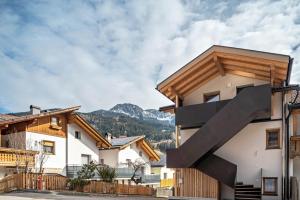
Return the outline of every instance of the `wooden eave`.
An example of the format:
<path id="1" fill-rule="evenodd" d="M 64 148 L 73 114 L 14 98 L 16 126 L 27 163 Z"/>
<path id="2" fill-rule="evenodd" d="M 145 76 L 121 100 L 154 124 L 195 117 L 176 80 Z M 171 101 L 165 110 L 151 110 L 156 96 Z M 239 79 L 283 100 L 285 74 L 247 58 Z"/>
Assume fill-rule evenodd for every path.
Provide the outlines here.
<path id="1" fill-rule="evenodd" d="M 141 148 L 142 148 L 143 151 L 146 152 L 149 157 L 150 160 L 153 161 L 159 161 L 160 159 L 159 155 L 157 154 L 147 141 L 143 138 L 138 141 L 137 142 L 137 146 Z"/>
<path id="2" fill-rule="evenodd" d="M 77 114 L 73 114 L 71 118 L 74 123 L 75 123 L 88 133 L 92 138 L 96 140 L 96 143 L 97 147 L 102 148 L 108 148 L 112 146 L 106 139 L 102 137 L 100 133 L 91 126 L 87 121 Z"/>
<path id="3" fill-rule="evenodd" d="M 196 89 L 218 76 L 223 76 L 227 73 L 266 81 L 275 86 L 282 86 L 282 83 L 286 80 L 289 75 L 289 68 L 290 56 L 286 55 L 277 54 L 236 48 L 220 46 L 215 45 L 210 48 L 187 64 L 163 81 L 157 85 L 157 90 L 174 102 L 176 97 L 177 96 L 182 99 Z"/>
<path id="4" fill-rule="evenodd" d="M 18 123 L 32 120 L 48 116 L 58 115 L 59 114 L 70 113 L 75 111 L 79 109 L 81 107 L 79 106 L 74 106 L 76 107 L 72 107 L 64 109 L 63 109 L 56 111 L 48 112 L 44 112 L 40 114 L 39 114 L 24 116 L 17 117 L 13 119 L 2 121 L 0 121 L 0 127 L 7 126 L 11 124 L 15 124 Z"/>
<path id="5" fill-rule="evenodd" d="M 137 138 L 136 139 L 129 142 L 128 143 L 121 146 L 117 146 L 119 147 L 117 148 L 124 149 L 134 143 L 139 141 L 140 140 L 144 139 L 145 136 L 141 136 Z"/>
<path id="6" fill-rule="evenodd" d="M 171 105 L 167 106 L 164 106 L 159 108 L 159 111 L 162 112 L 174 114 L 175 112 L 175 105 Z"/>

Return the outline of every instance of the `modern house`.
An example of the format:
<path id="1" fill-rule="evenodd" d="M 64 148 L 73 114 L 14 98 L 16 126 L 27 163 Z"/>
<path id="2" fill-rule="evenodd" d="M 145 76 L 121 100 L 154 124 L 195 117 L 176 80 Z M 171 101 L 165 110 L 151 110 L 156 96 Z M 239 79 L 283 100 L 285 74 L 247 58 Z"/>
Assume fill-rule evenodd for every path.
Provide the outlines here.
<path id="1" fill-rule="evenodd" d="M 75 112 L 80 108 L 79 106 L 62 109 L 52 109 L 42 110 L 36 106 L 30 106 L 30 111 L 26 112 L 14 113 L 8 115 L 0 114 L 0 139 L 1 143 L 0 152 L 0 176 L 2 177 L 6 174 L 14 173 L 17 170 L 23 170 L 27 166 L 34 172 L 42 171 L 46 173 L 57 173 L 67 175 L 69 166 L 86 164 L 93 160 L 99 163 L 99 148 L 106 148 L 111 146 L 109 142 L 105 140 L 102 136 L 79 115 Z M 40 163 L 44 163 L 41 169 Z"/>
<path id="2" fill-rule="evenodd" d="M 146 142 L 145 136 L 134 136 L 130 137 L 122 136 L 118 138 L 114 138 L 110 133 L 106 133 L 106 140 L 111 143 L 112 146 L 109 148 L 104 148 L 100 150 L 100 163 L 111 167 L 117 169 L 117 177 L 118 181 L 127 184 L 133 174 L 134 169 L 132 165 L 140 165 L 137 174 L 137 178 L 141 178 L 141 183 L 147 185 L 159 185 L 160 181 L 160 176 L 156 176 L 151 174 L 151 168 L 150 161 L 157 161 L 160 159 L 158 155 L 147 141 Z"/>
<path id="3" fill-rule="evenodd" d="M 213 46 L 204 52 L 163 81 L 157 85 L 157 90 L 176 104 L 160 108 L 160 110 L 168 112 L 175 112 L 176 118 L 176 149 L 167 150 L 167 168 L 175 168 L 175 196 L 184 198 L 189 197 L 219 199 L 289 199 L 296 194 L 298 190 L 297 182 L 300 178 L 300 166 L 299 113 L 300 106 L 298 96 L 299 86 L 290 84 L 290 79 L 293 59 L 286 55 L 221 46 Z"/>
<path id="4" fill-rule="evenodd" d="M 152 161 L 151 164 L 151 174 L 158 174 L 160 177 L 160 187 L 165 188 L 169 188 L 173 187 L 173 185 L 174 179 L 173 181 L 174 175 L 174 170 L 170 168 L 167 168 L 166 163 L 166 155 L 164 154 L 160 156 L 160 160 L 158 161 Z"/>

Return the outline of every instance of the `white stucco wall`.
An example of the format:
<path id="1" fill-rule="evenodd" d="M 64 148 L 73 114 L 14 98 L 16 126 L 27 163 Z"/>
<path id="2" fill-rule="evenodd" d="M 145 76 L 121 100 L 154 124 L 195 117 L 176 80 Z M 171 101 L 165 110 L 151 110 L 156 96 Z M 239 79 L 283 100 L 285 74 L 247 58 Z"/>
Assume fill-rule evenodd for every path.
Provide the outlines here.
<path id="1" fill-rule="evenodd" d="M 99 150 L 96 145 L 96 141 L 92 138 L 81 128 L 77 125 L 73 123 L 69 124 L 68 125 L 68 164 L 71 165 L 80 165 L 82 164 L 81 155 L 84 154 L 89 155 L 93 161 L 99 162 Z M 76 139 L 75 136 L 75 131 L 79 131 L 81 134 L 81 139 Z"/>
<path id="2" fill-rule="evenodd" d="M 48 155 L 45 164 L 44 163 L 45 172 L 54 172 L 63 174 L 65 173 L 66 159 L 66 138 L 59 137 L 42 134 L 30 132 L 26 132 L 26 141 L 30 141 L 25 145 L 27 145 L 27 149 L 35 150 L 39 150 L 41 148 L 39 144 L 40 144 L 40 142 L 44 140 L 51 141 L 55 142 L 55 154 L 53 155 Z M 37 157 L 36 168 L 38 168 L 38 155 Z"/>
<path id="3" fill-rule="evenodd" d="M 275 128 L 280 128 L 282 133 L 282 120 L 277 121 L 273 121 L 249 124 L 228 142 L 218 150 L 216 152 L 217 155 L 238 165 L 237 177 L 237 181 L 247 184 L 253 184 L 256 186 L 260 186 L 260 169 L 263 168 L 263 176 L 268 177 L 278 177 L 278 196 L 270 197 L 272 196 L 264 196 L 263 199 L 281 199 L 281 193 L 282 161 L 282 149 L 266 150 L 266 129 Z M 255 86 L 268 83 L 264 81 L 234 75 L 226 74 L 224 77 L 220 76 L 212 80 L 206 84 L 200 87 L 184 98 L 183 105 L 190 105 L 203 103 L 203 94 L 218 91 L 220 91 L 220 100 L 233 99 L 236 95 L 236 87 L 246 85 L 252 84 Z M 279 119 L 282 117 L 281 96 L 280 92 L 272 95 L 272 119 Z M 180 131 L 180 144 L 182 144 L 199 129 L 186 129 Z M 223 185 L 222 190 L 222 194 L 232 199 L 233 191 Z"/>
<path id="4" fill-rule="evenodd" d="M 102 159 L 104 159 L 104 164 L 109 165 L 111 167 L 116 168 L 118 167 L 118 163 L 119 149 L 108 149 L 110 150 L 104 149 L 106 150 L 100 150 L 99 156 L 99 160 Z"/>
<path id="5" fill-rule="evenodd" d="M 230 99 L 236 96 L 236 87 L 241 86 L 252 84 L 256 86 L 258 85 L 267 84 L 267 82 L 265 81 L 235 75 L 227 74 L 224 76 L 219 76 L 200 87 L 184 98 L 183 105 L 191 105 L 196 104 L 203 103 L 203 94 L 218 91 L 220 91 L 220 99 L 223 100 Z"/>
<path id="6" fill-rule="evenodd" d="M 160 178 L 163 179 L 164 179 L 164 175 L 166 172 L 167 176 L 166 179 L 172 179 L 174 176 L 175 171 L 173 169 L 169 168 L 168 168 L 165 166 L 161 168 L 160 173 Z"/>
<path id="7" fill-rule="evenodd" d="M 132 162 L 136 161 L 137 159 L 140 160 L 141 160 L 146 163 L 145 168 L 145 174 L 151 174 L 151 169 L 149 157 L 147 155 L 141 148 L 137 147 L 136 143 L 134 143 L 129 146 L 119 151 L 119 155 L 118 160 L 119 165 L 121 165 L 124 163 L 126 163 L 126 159 L 131 159 Z M 142 156 L 139 156 L 139 152 L 142 151 Z"/>

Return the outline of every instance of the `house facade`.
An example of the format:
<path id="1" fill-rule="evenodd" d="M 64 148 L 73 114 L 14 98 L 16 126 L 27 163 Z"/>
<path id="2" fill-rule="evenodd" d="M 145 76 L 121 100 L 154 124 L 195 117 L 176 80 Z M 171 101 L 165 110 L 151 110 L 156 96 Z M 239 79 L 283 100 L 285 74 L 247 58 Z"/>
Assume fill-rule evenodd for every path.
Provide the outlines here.
<path id="1" fill-rule="evenodd" d="M 21 170 L 26 169 L 25 164 L 20 165 L 20 161 L 25 162 L 30 159 L 30 164 L 27 168 L 34 172 L 57 173 L 64 175 L 68 175 L 68 168 L 73 166 L 86 164 L 93 160 L 99 163 L 99 148 L 103 148 L 111 146 L 101 135 L 82 118 L 79 114 L 75 113 L 80 107 L 74 107 L 63 109 L 54 109 L 42 110 L 38 107 L 32 105 L 29 112 L 13 113 L 9 115 L 1 115 L 0 127 L 1 133 L 0 162 L 3 162 L 0 168 L 1 176 Z M 6 164 L 4 159 L 11 159 L 11 163 Z M 21 156 L 14 151 L 24 151 Z M 2 151 L 10 152 L 5 154 Z"/>
<path id="2" fill-rule="evenodd" d="M 288 199 L 298 190 L 296 182 L 300 177 L 298 173 L 299 169 L 297 151 L 298 138 L 295 137 L 298 117 L 294 117 L 297 112 L 298 86 L 289 84 L 292 62 L 290 56 L 264 52 L 220 46 L 213 46 L 180 69 L 158 85 L 157 89 L 176 105 L 160 108 L 169 112 L 176 112 L 176 139 L 177 149 L 167 150 L 167 167 L 175 169 L 175 196 L 220 199 Z M 295 152 L 292 157 L 290 152 Z"/>
<path id="3" fill-rule="evenodd" d="M 158 155 L 145 139 L 145 136 L 139 136 L 125 137 L 113 138 L 110 133 L 106 133 L 106 139 L 113 145 L 109 148 L 105 148 L 100 150 L 100 163 L 111 167 L 117 169 L 117 178 L 119 181 L 127 184 L 133 174 L 133 165 L 140 164 L 140 168 L 137 173 L 139 178 L 141 178 L 142 184 L 151 185 L 159 185 L 160 177 L 158 176 L 153 176 L 151 173 L 151 161 L 157 161 L 160 159 Z"/>

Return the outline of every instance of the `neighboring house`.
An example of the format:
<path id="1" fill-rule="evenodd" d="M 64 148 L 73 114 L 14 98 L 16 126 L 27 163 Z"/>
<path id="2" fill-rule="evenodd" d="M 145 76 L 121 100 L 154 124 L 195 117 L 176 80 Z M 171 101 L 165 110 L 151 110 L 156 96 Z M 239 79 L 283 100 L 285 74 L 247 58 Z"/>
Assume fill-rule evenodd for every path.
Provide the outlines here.
<path id="1" fill-rule="evenodd" d="M 99 162 L 99 148 L 106 148 L 112 146 L 102 136 L 79 115 L 75 112 L 80 108 L 80 106 L 62 109 L 54 109 L 42 110 L 38 107 L 32 105 L 29 112 L 14 113 L 7 115 L 0 115 L 0 128 L 1 134 L 0 161 L 1 165 L 0 170 L 0 176 L 15 172 L 19 168 L 24 171 L 24 163 L 20 165 L 18 160 L 24 161 L 30 157 L 30 168 L 34 171 L 39 171 L 40 164 L 44 158 L 43 172 L 47 173 L 59 173 L 64 175 L 68 175 L 68 166 L 81 165 L 88 163 L 92 160 Z M 22 159 L 16 159 L 17 152 L 24 151 L 22 154 Z M 29 151 L 30 156 L 27 155 Z"/>
<path id="2" fill-rule="evenodd" d="M 171 187 L 173 186 L 174 178 L 173 180 L 174 174 L 174 170 L 170 168 L 167 168 L 166 163 L 166 156 L 165 154 L 161 156 L 159 161 L 152 161 L 151 164 L 151 174 L 156 174 L 160 176 L 160 187 Z"/>
<path id="3" fill-rule="evenodd" d="M 106 136 L 107 141 L 111 143 L 112 147 L 106 148 L 100 150 L 100 163 L 117 169 L 117 173 L 118 175 L 117 179 L 123 182 L 129 180 L 133 174 L 133 170 L 131 166 L 132 163 L 143 163 L 143 165 L 138 172 L 138 176 L 142 178 L 142 183 L 150 185 L 151 184 L 159 184 L 159 176 L 155 176 L 151 175 L 151 168 L 150 161 L 157 161 L 160 159 L 158 155 L 151 146 L 145 139 L 145 136 L 122 137 L 116 138 L 112 138 L 111 134 L 107 133 Z"/>
<path id="4" fill-rule="evenodd" d="M 167 150 L 167 167 L 175 169 L 175 196 L 190 197 L 221 199 L 289 199 L 291 195 L 296 194 L 298 190 L 295 177 L 300 180 L 300 116 L 300 107 L 298 95 L 299 87 L 289 83 L 293 60 L 291 56 L 222 46 L 213 46 L 207 50 L 166 79 L 157 86 L 157 90 L 173 101 L 176 105 L 163 107 L 161 111 L 175 112 L 176 118 L 176 139 L 177 149 Z"/>

